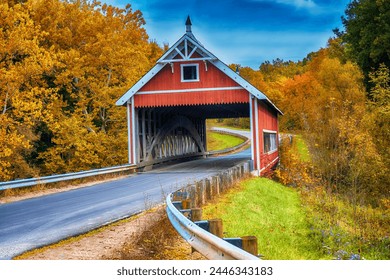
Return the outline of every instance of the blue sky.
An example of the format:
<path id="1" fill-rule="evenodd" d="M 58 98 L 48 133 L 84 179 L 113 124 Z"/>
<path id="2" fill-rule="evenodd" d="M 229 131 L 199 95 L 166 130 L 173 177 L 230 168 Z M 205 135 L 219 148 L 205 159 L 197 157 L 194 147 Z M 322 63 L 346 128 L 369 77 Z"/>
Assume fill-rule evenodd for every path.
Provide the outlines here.
<path id="1" fill-rule="evenodd" d="M 341 17 L 350 0 L 162 0 L 105 0 L 109 4 L 121 7 L 130 2 L 134 10 L 141 10 L 146 21 L 145 28 L 151 39 L 155 39 L 161 46 L 164 42 L 173 45 L 185 32 L 185 22 L 187 15 L 191 16 L 193 33 L 204 46 L 226 64 L 236 63 L 256 69 L 266 60 L 272 61 L 277 58 L 296 61 L 304 58 L 309 53 L 326 46 L 327 41 L 333 34 L 332 29 L 337 27 L 342 29 Z"/>

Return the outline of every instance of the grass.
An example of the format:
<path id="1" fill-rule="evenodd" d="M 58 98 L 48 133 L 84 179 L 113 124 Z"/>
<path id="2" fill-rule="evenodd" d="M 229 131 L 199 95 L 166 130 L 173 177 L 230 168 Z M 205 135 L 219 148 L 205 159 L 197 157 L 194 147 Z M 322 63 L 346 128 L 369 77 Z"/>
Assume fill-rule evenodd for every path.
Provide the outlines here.
<path id="1" fill-rule="evenodd" d="M 215 132 L 208 131 L 207 134 L 207 145 L 208 151 L 212 151 L 221 150 L 228 148 L 230 148 L 238 145 L 244 142 L 245 141 L 241 138 L 225 134 L 223 134 Z"/>
<path id="2" fill-rule="evenodd" d="M 294 145 L 296 148 L 301 161 L 306 162 L 310 162 L 311 160 L 310 154 L 307 146 L 301 135 L 296 135 L 293 140 Z"/>
<path id="3" fill-rule="evenodd" d="M 224 225 L 224 230 L 226 237 L 235 237 L 251 235 L 257 236 L 258 242 L 259 253 L 263 255 L 263 259 L 284 260 L 319 259 L 326 258 L 326 255 L 322 254 L 319 249 L 320 243 L 315 239 L 311 238 L 311 234 L 310 225 L 306 218 L 306 214 L 301 205 L 300 197 L 297 191 L 265 178 L 253 178 L 242 181 L 237 189 L 229 192 L 216 203 L 210 204 L 203 208 L 203 214 L 205 219 L 216 218 L 222 218 Z"/>

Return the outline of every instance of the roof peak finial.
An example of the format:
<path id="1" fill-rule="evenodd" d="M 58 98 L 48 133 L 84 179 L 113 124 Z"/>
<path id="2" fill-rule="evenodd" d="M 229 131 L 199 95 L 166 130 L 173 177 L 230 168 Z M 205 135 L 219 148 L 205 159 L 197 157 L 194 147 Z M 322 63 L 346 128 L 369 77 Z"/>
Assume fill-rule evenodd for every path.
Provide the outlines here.
<path id="1" fill-rule="evenodd" d="M 185 24 L 186 26 L 186 30 L 187 34 L 188 32 L 192 32 L 191 28 L 192 24 L 189 14 L 188 16 Z"/>

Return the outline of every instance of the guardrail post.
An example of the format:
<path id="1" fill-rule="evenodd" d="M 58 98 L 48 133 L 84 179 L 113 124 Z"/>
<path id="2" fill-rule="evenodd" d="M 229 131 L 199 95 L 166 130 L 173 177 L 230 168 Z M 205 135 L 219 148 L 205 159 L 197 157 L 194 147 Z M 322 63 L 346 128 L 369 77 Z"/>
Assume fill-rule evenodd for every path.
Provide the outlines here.
<path id="1" fill-rule="evenodd" d="M 212 184 L 213 192 L 212 190 L 213 195 L 217 195 L 218 197 L 219 193 L 219 177 L 217 176 L 213 176 L 212 180 Z"/>
<path id="2" fill-rule="evenodd" d="M 191 204 L 192 204 L 190 199 L 184 199 L 186 200 L 182 200 L 182 209 L 189 209 L 191 208 Z"/>
<path id="3" fill-rule="evenodd" d="M 202 219 L 202 209 L 200 208 L 192 208 L 191 211 L 191 221 L 195 222 L 196 221 L 201 221 Z"/>
<path id="4" fill-rule="evenodd" d="M 242 249 L 253 255 L 257 256 L 258 254 L 258 248 L 257 241 L 257 237 L 253 236 L 243 236 L 245 237 L 241 237 L 242 241 Z"/>
<path id="5" fill-rule="evenodd" d="M 219 175 L 219 192 L 222 193 L 224 192 L 225 180 L 225 172 L 223 172 L 223 173 Z"/>
<path id="6" fill-rule="evenodd" d="M 205 181 L 206 201 L 210 201 L 211 200 L 213 195 L 212 188 L 212 183 L 210 179 L 208 178 L 206 178 Z"/>
<path id="7" fill-rule="evenodd" d="M 197 199 L 196 198 L 197 194 L 196 193 L 196 185 L 190 185 L 189 187 L 188 185 L 190 196 L 191 202 L 194 207 L 195 207 Z"/>
<path id="8" fill-rule="evenodd" d="M 233 184 L 238 178 L 237 172 L 237 168 L 235 166 L 232 170 L 232 177 L 231 175 L 232 179 Z"/>
<path id="9" fill-rule="evenodd" d="M 228 183 L 227 187 L 229 187 L 233 184 L 234 180 L 234 168 L 231 168 L 228 172 Z"/>
<path id="10" fill-rule="evenodd" d="M 223 236 L 223 226 L 222 219 L 216 218 L 218 219 L 213 219 L 209 220 L 209 229 L 210 233 L 211 233 L 218 237 L 222 238 Z"/>
<path id="11" fill-rule="evenodd" d="M 196 198 L 197 196 L 196 202 L 196 206 L 200 206 L 204 204 L 205 202 L 205 195 L 204 180 L 203 180 L 196 182 Z"/>

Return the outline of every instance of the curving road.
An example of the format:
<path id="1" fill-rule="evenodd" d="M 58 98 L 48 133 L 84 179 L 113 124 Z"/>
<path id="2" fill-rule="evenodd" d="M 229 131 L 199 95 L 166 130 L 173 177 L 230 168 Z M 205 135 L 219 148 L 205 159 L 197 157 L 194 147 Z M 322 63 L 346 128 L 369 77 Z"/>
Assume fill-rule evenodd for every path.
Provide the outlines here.
<path id="1" fill-rule="evenodd" d="M 109 182 L 97 184 L 92 186 L 6 204 L 0 205 L 0 259 L 9 259 L 26 251 L 56 242 L 65 238 L 83 233 L 112 222 L 135 214 L 144 210 L 155 204 L 163 203 L 167 194 L 187 184 L 215 174 L 250 159 L 250 149 L 240 153 L 219 157 L 213 157 L 174 164 L 165 165 L 148 172 L 135 174 L 125 178 Z"/>

